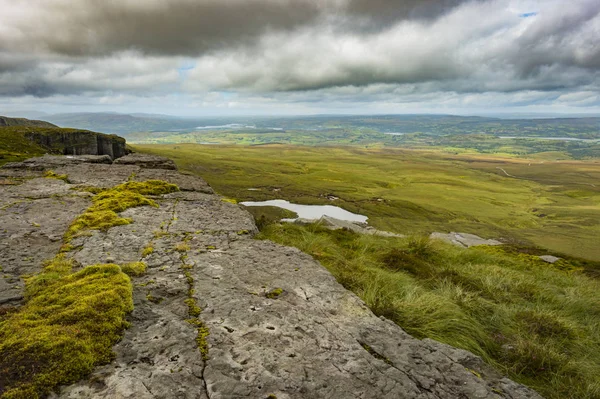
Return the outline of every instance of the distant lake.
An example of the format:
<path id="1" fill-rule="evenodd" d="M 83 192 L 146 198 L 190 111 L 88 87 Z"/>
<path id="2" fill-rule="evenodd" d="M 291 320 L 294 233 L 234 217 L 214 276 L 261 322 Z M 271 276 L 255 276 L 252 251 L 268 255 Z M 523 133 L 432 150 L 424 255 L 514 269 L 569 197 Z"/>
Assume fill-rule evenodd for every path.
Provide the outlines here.
<path id="1" fill-rule="evenodd" d="M 585 139 L 566 137 L 545 137 L 525 136 L 499 136 L 499 138 L 504 139 L 536 139 L 545 140 L 568 141 L 575 141 L 592 142 L 596 142 L 600 141 L 600 139 Z"/>
<path id="2" fill-rule="evenodd" d="M 245 128 L 254 129 L 256 128 L 256 126 L 240 124 L 233 123 L 231 124 L 220 125 L 208 126 L 199 126 L 194 129 L 200 130 L 221 129 L 241 129 Z"/>
<path id="3" fill-rule="evenodd" d="M 251 202 L 253 201 L 239 203 L 245 206 L 273 206 L 292 211 L 298 214 L 299 218 L 317 220 L 326 215 L 336 219 L 354 222 L 366 223 L 368 218 L 363 215 L 353 213 L 336 206 L 328 205 L 303 205 L 290 203 L 289 201 L 283 200 L 268 200 L 270 201 Z"/>
<path id="4" fill-rule="evenodd" d="M 396 136 L 406 135 L 404 134 L 406 133 L 393 132 L 387 132 L 383 134 L 389 135 Z"/>

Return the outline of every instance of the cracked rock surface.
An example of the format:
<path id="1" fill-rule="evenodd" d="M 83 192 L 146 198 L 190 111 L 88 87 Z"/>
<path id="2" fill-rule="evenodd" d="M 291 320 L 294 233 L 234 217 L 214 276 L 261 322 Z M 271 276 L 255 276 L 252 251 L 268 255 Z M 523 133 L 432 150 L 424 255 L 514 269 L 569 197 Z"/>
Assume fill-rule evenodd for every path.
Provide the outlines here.
<path id="1" fill-rule="evenodd" d="M 182 191 L 153 198 L 160 206 L 131 208 L 120 214 L 133 219 L 133 223 L 74 239 L 71 255 L 81 267 L 98 263 L 125 263 L 142 260 L 149 265 L 145 276 L 133 278 L 135 308 L 129 317 L 131 325 L 114 349 L 116 357 L 112 363 L 97 368 L 87 379 L 62 389 L 53 397 L 68 398 L 341 398 L 541 398 L 538 394 L 500 375 L 470 353 L 430 340 L 416 340 L 390 321 L 375 316 L 357 296 L 343 288 L 319 263 L 299 250 L 251 238 L 257 231 L 250 214 L 236 205 L 222 201 L 203 180 L 168 169 L 149 169 L 170 163 L 153 158 L 145 163 L 139 153 L 134 160 L 112 164 L 55 162 L 46 168 L 68 176 L 68 182 L 40 177 L 45 167 L 0 169 L 0 179 L 11 183 L 0 185 L 0 276 L 0 304 L 17 305 L 22 301 L 22 276 L 40 271 L 42 260 L 53 257 L 70 222 L 90 204 L 91 194 L 71 189 L 83 186 L 109 187 L 130 180 L 162 179 L 179 185 Z M 203 357 L 197 345 L 198 329 L 189 320 L 187 300 L 194 297 L 202 310 L 199 318 L 208 329 L 208 355 Z"/>

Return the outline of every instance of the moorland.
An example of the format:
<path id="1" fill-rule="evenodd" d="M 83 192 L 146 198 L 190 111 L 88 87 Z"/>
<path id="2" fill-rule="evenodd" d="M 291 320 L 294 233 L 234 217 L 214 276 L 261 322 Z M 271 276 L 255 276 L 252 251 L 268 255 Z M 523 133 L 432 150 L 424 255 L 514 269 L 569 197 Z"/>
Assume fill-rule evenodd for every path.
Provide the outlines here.
<path id="1" fill-rule="evenodd" d="M 272 130 L 226 126 L 213 130 L 129 136 L 143 142 L 134 145 L 135 150 L 167 156 L 174 160 L 182 170 L 202 176 L 221 194 L 236 201 L 282 199 L 301 204 L 331 204 L 369 217 L 370 226 L 406 235 L 402 238 L 367 236 L 344 230 L 332 231 L 318 224 L 303 225 L 277 222 L 290 214 L 271 207 L 250 208 L 262 230 L 258 238 L 295 246 L 315 257 L 346 287 L 359 295 L 376 314 L 390 318 L 414 336 L 432 338 L 473 352 L 509 376 L 532 387 L 548 398 L 600 398 L 600 328 L 596 320 L 600 313 L 600 248 L 597 244 L 600 233 L 600 160 L 594 156 L 598 148 L 596 128 L 567 131 L 590 121 L 530 123 L 530 130 L 513 122 L 515 133 L 486 121 L 472 122 L 476 127 L 459 131 L 456 119 L 446 123 L 440 118 L 433 118 L 428 133 L 406 130 L 401 135 L 397 125 L 385 132 L 380 120 L 376 126 L 316 128 L 314 121 L 305 121 L 302 130 L 281 130 L 271 121 Z M 434 231 L 471 233 L 505 242 L 501 247 L 459 248 L 427 238 Z M 550 265 L 538 257 L 549 253 L 562 259 Z M 418 117 L 421 130 L 426 120 Z M 487 123 L 487 133 L 478 130 Z M 514 135 L 522 138 L 501 138 Z"/>

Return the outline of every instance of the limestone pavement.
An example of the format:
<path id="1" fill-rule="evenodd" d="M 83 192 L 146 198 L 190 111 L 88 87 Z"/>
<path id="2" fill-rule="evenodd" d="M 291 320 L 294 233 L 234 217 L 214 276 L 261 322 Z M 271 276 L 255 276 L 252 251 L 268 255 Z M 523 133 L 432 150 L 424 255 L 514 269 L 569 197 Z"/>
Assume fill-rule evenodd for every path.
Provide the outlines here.
<path id="1" fill-rule="evenodd" d="M 132 218 L 134 223 L 74 239 L 71 255 L 81 267 L 98 263 L 125 263 L 142 260 L 148 264 L 147 274 L 133 279 L 135 308 L 129 317 L 131 325 L 115 348 L 116 360 L 99 368 L 87 379 L 62 389 L 57 398 L 281 398 L 541 398 L 538 394 L 498 374 L 472 354 L 428 339 L 416 340 L 392 322 L 375 316 L 357 296 L 343 288 L 319 263 L 299 250 L 252 238 L 257 231 L 250 214 L 238 206 L 221 200 L 202 179 L 172 170 L 168 161 L 136 155 L 134 159 L 122 158 L 119 163 L 83 163 L 65 158 L 52 160 L 52 165 L 37 160 L 35 169 L 22 164 L 0 169 L 0 180 L 12 183 L 0 185 L 0 256 L 1 262 L 0 305 L 18 305 L 23 296 L 21 276 L 39 271 L 43 260 L 52 257 L 60 248 L 62 235 L 71 221 L 89 205 L 92 194 L 72 189 L 85 186 L 110 187 L 129 180 L 161 179 L 178 185 L 182 191 L 153 198 L 160 206 L 127 209 L 121 216 Z M 199 318 L 209 330 L 207 356 L 202 356 L 197 344 L 198 329 L 189 322 L 187 299 L 194 297 L 202 310 Z M 67 181 L 42 178 L 44 168 L 68 176 Z"/>

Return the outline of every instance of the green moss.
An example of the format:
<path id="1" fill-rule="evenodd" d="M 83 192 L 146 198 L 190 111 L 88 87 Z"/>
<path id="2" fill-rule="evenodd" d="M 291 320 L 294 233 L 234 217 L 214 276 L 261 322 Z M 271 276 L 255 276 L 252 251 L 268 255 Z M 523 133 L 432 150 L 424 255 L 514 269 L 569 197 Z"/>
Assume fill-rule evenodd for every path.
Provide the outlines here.
<path id="1" fill-rule="evenodd" d="M 111 264 L 89 266 L 78 272 L 71 274 L 72 261 L 60 255 L 45 265 L 43 272 L 26 280 L 26 304 L 0 322 L 0 398 L 37 398 L 45 395 L 58 386 L 76 381 L 90 373 L 95 366 L 113 360 L 112 345 L 117 342 L 122 331 L 127 325 L 124 316 L 133 309 L 132 290 L 129 277 L 122 272 L 119 266 Z"/>
<path id="2" fill-rule="evenodd" d="M 68 182 L 68 176 L 65 174 L 57 174 L 53 171 L 51 170 L 49 170 L 45 172 L 44 177 L 47 178 L 51 178 L 61 180 L 67 182 Z"/>
<path id="3" fill-rule="evenodd" d="M 157 195 L 177 191 L 177 186 L 163 181 L 155 180 L 151 180 L 144 182 L 129 182 L 122 184 L 101 192 L 92 199 L 93 205 L 89 208 L 72 223 L 65 234 L 64 238 L 67 243 L 83 230 L 101 230 L 105 231 L 114 226 L 130 224 L 133 220 L 126 218 L 121 218 L 116 214 L 130 208 L 142 206 L 148 206 L 159 207 L 154 201 L 145 197 L 144 195 Z"/>
<path id="4" fill-rule="evenodd" d="M 197 336 L 195 340 L 201 354 L 203 360 L 208 360 L 208 343 L 207 338 L 210 334 L 209 330 L 200 319 L 196 318 L 185 320 L 192 325 L 197 328 Z"/>
<path id="5" fill-rule="evenodd" d="M 152 245 L 150 244 L 148 244 L 143 250 L 141 255 L 143 259 L 144 258 L 148 256 L 154 252 L 154 249 Z"/>
<path id="6" fill-rule="evenodd" d="M 82 192 L 88 192 L 94 194 L 98 194 L 104 191 L 106 191 L 109 189 L 99 187 L 91 186 L 80 186 L 78 187 L 73 187 L 72 190 L 74 190 Z"/>
<path id="7" fill-rule="evenodd" d="M 276 288 L 266 293 L 266 297 L 270 299 L 276 299 L 283 293 L 283 289 L 279 288 Z"/>
<path id="8" fill-rule="evenodd" d="M 144 262 L 133 262 L 131 263 L 125 264 L 121 266 L 122 271 L 127 275 L 136 277 L 141 276 L 145 274 L 147 268 L 147 264 Z"/>
<path id="9" fill-rule="evenodd" d="M 160 195 L 167 194 L 179 191 L 179 189 L 177 185 L 169 183 L 159 180 L 150 180 L 142 182 L 130 181 L 113 188 L 118 191 L 129 191 L 137 193 L 143 195 Z"/>
<path id="10" fill-rule="evenodd" d="M 233 204 L 237 204 L 238 203 L 236 199 L 228 198 L 222 198 L 221 201 L 224 202 Z"/>
<path id="11" fill-rule="evenodd" d="M 197 301 L 193 298 L 192 297 L 188 298 L 184 301 L 188 307 L 188 314 L 193 317 L 199 317 L 202 311 L 202 309 L 197 305 Z"/>
<path id="12" fill-rule="evenodd" d="M 113 227 L 121 225 L 126 225 L 132 223 L 132 219 L 119 217 L 114 211 L 102 211 L 86 212 L 77 218 L 69 227 L 64 237 L 65 241 L 68 242 L 83 230 L 100 230 L 105 231 Z"/>

